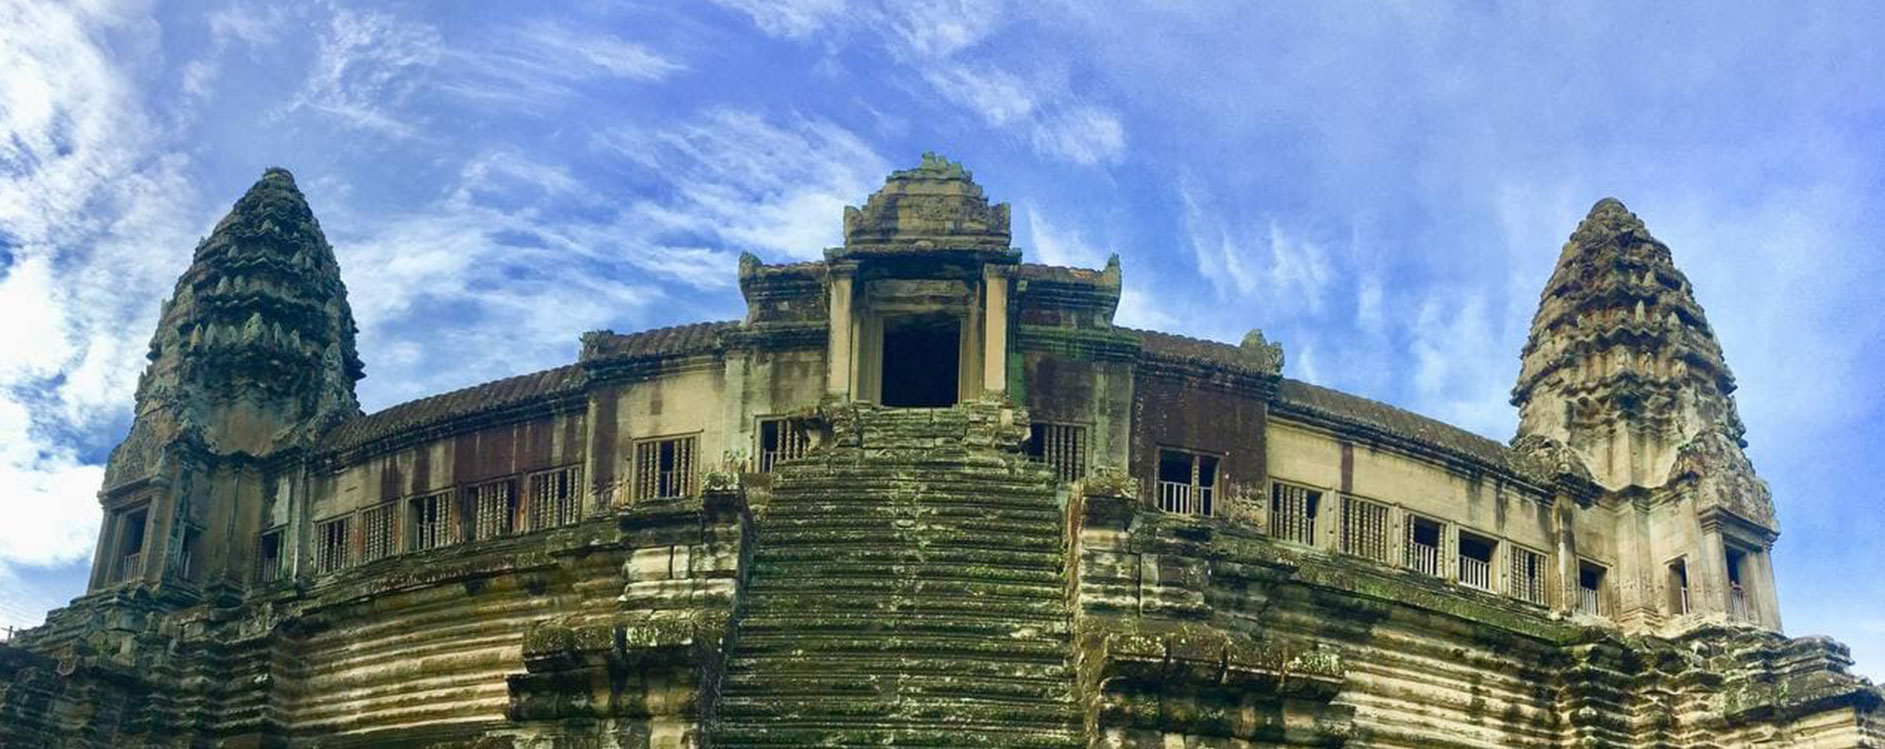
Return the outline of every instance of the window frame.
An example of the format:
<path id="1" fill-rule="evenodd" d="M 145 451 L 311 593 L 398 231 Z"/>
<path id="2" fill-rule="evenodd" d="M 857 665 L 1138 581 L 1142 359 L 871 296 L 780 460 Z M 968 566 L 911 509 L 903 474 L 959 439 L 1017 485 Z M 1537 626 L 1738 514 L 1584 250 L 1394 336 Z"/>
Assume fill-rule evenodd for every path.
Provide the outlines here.
<path id="1" fill-rule="evenodd" d="M 700 431 L 637 439 L 632 442 L 632 467 L 634 479 L 633 488 L 635 501 L 676 499 L 693 496 L 698 489 Z M 675 444 L 674 468 L 668 471 L 660 471 L 661 445 Z M 655 471 L 652 478 L 646 471 L 645 457 L 652 453 Z M 663 476 L 664 472 L 673 476 L 671 486 Z M 686 445 L 685 455 L 678 447 L 682 445 Z M 653 453 L 646 452 L 653 447 Z"/>
<path id="2" fill-rule="evenodd" d="M 770 415 L 756 417 L 754 430 L 755 458 L 753 467 L 757 473 L 774 473 L 778 461 L 799 459 L 809 453 L 814 443 L 811 430 L 805 418 L 788 415 Z M 767 450 L 766 430 L 768 426 L 776 426 L 779 445 L 775 450 Z"/>
<path id="3" fill-rule="evenodd" d="M 527 495 L 523 503 L 525 508 L 527 533 L 579 523 L 585 516 L 586 505 L 583 495 L 583 463 L 574 463 L 524 474 L 521 484 Z"/>
<path id="4" fill-rule="evenodd" d="M 1034 421 L 1029 423 L 1029 435 L 1022 451 L 1033 461 L 1049 467 L 1060 482 L 1070 483 L 1082 480 L 1087 476 L 1091 459 L 1090 424 L 1076 422 Z M 1049 454 L 1048 434 L 1054 430 L 1060 430 L 1071 437 L 1055 443 L 1061 447 Z"/>
<path id="5" fill-rule="evenodd" d="M 1199 517 L 1214 517 L 1216 513 L 1216 500 L 1223 483 L 1223 463 L 1228 454 L 1167 445 L 1160 445 L 1157 449 L 1153 475 L 1154 495 L 1157 508 L 1166 513 Z M 1174 453 L 1188 457 L 1190 476 L 1187 484 L 1164 479 L 1162 471 L 1166 453 Z M 1210 481 L 1208 485 L 1203 482 L 1206 460 L 1210 461 Z"/>
<path id="6" fill-rule="evenodd" d="M 350 513 L 314 522 L 315 543 L 314 554 L 315 575 L 330 574 L 344 570 L 352 565 L 353 528 L 351 522 L 354 514 Z M 328 529 L 339 527 L 339 533 L 335 534 Z"/>
<path id="7" fill-rule="evenodd" d="M 1340 510 L 1337 522 L 1337 550 L 1344 554 L 1384 564 L 1390 564 L 1392 558 L 1391 527 L 1394 508 L 1390 504 L 1348 494 L 1340 494 Z M 1379 556 L 1370 555 L 1354 547 L 1362 545 L 1353 543 L 1367 528 L 1356 528 L 1352 516 L 1357 509 L 1379 512 L 1378 529 L 1379 537 L 1376 542 L 1379 547 Z"/>

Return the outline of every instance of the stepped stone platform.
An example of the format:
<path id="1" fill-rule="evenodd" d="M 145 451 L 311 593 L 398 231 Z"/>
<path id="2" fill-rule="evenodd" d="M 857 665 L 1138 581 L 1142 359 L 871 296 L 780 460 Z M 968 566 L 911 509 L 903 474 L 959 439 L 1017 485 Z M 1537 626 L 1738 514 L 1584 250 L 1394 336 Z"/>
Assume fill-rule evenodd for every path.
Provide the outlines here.
<path id="1" fill-rule="evenodd" d="M 851 746 L 1072 747 L 1085 746 L 1070 659 L 1063 516 L 1049 472 L 1020 454 L 1013 410 L 988 403 L 938 409 L 849 408 L 838 418 L 836 444 L 780 466 L 768 507 L 755 518 L 756 546 L 746 602 L 736 628 L 713 734 L 719 747 Z"/>

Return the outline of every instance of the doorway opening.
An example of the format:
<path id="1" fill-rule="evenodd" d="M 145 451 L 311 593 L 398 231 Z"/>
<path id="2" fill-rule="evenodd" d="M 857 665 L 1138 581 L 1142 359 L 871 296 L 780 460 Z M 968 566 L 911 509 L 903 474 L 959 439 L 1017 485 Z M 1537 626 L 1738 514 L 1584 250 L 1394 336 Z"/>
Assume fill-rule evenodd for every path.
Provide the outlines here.
<path id="1" fill-rule="evenodd" d="M 883 324 L 881 398 L 883 405 L 895 407 L 946 407 L 956 404 L 960 374 L 961 321 L 953 316 L 888 317 Z"/>

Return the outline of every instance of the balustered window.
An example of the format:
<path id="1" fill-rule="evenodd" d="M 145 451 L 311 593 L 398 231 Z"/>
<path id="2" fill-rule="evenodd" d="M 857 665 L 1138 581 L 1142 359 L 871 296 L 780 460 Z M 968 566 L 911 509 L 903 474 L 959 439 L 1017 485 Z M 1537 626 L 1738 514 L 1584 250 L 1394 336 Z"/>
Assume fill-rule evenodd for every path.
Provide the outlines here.
<path id="1" fill-rule="evenodd" d="M 758 471 L 766 474 L 774 471 L 778 461 L 800 459 L 810 450 L 812 443 L 810 431 L 803 420 L 794 418 L 770 418 L 759 421 Z"/>
<path id="2" fill-rule="evenodd" d="M 409 546 L 412 551 L 420 551 L 443 547 L 459 541 L 459 521 L 457 503 L 453 501 L 454 493 L 449 490 L 414 498 L 409 501 Z"/>
<path id="3" fill-rule="evenodd" d="M 508 478 L 472 486 L 465 490 L 466 503 L 471 513 L 470 528 L 473 540 L 482 540 L 509 535 L 515 531 L 518 503 L 514 482 Z"/>
<path id="4" fill-rule="evenodd" d="M 696 437 L 684 437 L 644 440 L 635 445 L 636 499 L 658 499 L 688 496 L 693 492 L 696 446 Z"/>
<path id="5" fill-rule="evenodd" d="M 279 529 L 262 534 L 257 545 L 255 580 L 256 584 L 266 584 L 274 582 L 280 577 L 284 555 L 283 538 L 283 531 Z"/>
<path id="6" fill-rule="evenodd" d="M 361 562 L 370 562 L 392 556 L 397 550 L 397 515 L 398 503 L 388 502 L 363 510 L 361 514 L 362 540 Z"/>
<path id="7" fill-rule="evenodd" d="M 1579 565 L 1578 596 L 1577 613 L 1592 616 L 1598 616 L 1606 614 L 1606 608 L 1603 600 L 1605 592 L 1604 588 L 1607 569 L 1602 566 L 1588 561 L 1580 560 Z"/>
<path id="8" fill-rule="evenodd" d="M 1494 591 L 1494 561 L 1498 542 L 1488 537 L 1463 531 L 1459 532 L 1458 547 L 1458 560 L 1459 580 L 1464 585 L 1481 590 Z"/>
<path id="9" fill-rule="evenodd" d="M 1340 534 L 1340 550 L 1345 553 L 1381 562 L 1388 562 L 1388 509 L 1385 505 L 1352 497 L 1343 497 Z"/>
<path id="10" fill-rule="evenodd" d="M 1409 514 L 1407 518 L 1404 565 L 1409 568 L 1427 575 L 1437 576 L 1441 575 L 1440 550 L 1445 527 L 1441 522 Z"/>
<path id="11" fill-rule="evenodd" d="M 1276 538 L 1301 544 L 1314 545 L 1316 540 L 1316 523 L 1320 507 L 1321 491 L 1283 482 L 1272 482 L 1269 525 L 1270 535 Z"/>
<path id="12" fill-rule="evenodd" d="M 1509 563 L 1509 593 L 1514 597 L 1530 603 L 1544 605 L 1548 603 L 1546 595 L 1546 556 L 1541 553 L 1515 545 L 1509 545 L 1510 550 Z"/>
<path id="13" fill-rule="evenodd" d="M 1219 456 L 1176 449 L 1160 449 L 1157 485 L 1157 500 L 1159 509 L 1166 512 L 1203 516 L 1214 515 L 1218 480 Z"/>
<path id="14" fill-rule="evenodd" d="M 351 552 L 350 517 L 341 517 L 317 523 L 315 531 L 316 544 L 315 553 L 315 568 L 317 573 L 323 574 L 338 571 L 348 566 L 351 562 Z"/>
<path id="15" fill-rule="evenodd" d="M 582 466 L 571 466 L 533 474 L 528 477 L 530 526 L 532 530 L 572 524 L 580 520 L 582 512 L 581 491 Z"/>
<path id="16" fill-rule="evenodd" d="M 1025 448 L 1030 457 L 1049 466 L 1061 482 L 1073 482 L 1085 478 L 1088 448 L 1086 427 L 1079 425 L 1036 422 L 1030 425 L 1030 435 Z"/>
<path id="17" fill-rule="evenodd" d="M 115 579 L 119 581 L 132 579 L 141 575 L 143 568 L 148 513 L 146 509 L 140 508 L 135 510 L 120 513 L 118 517 L 120 538 L 118 556 L 115 562 Z"/>
<path id="18" fill-rule="evenodd" d="M 1677 559 L 1670 563 L 1668 569 L 1669 610 L 1672 614 L 1681 615 L 1691 613 L 1691 598 L 1685 559 Z"/>

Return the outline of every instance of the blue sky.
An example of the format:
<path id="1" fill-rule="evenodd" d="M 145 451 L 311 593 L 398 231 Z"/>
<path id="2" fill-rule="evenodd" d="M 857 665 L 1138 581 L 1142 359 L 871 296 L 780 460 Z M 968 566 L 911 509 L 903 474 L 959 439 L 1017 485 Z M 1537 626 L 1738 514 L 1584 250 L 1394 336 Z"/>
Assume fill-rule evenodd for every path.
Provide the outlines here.
<path id="1" fill-rule="evenodd" d="M 1095 266 L 1120 253 L 1128 278 L 1121 322 L 1230 341 L 1259 326 L 1289 351 L 1288 374 L 1401 405 L 1506 440 L 1516 424 L 1507 400 L 1530 315 L 1560 246 L 1593 201 L 1614 194 L 1640 215 L 1692 279 L 1739 380 L 1752 459 L 1774 488 L 1784 530 L 1775 556 L 1787 630 L 1847 641 L 1867 674 L 1885 675 L 1885 491 L 1861 469 L 1885 452 L 1879 369 L 1885 362 L 1885 90 L 1881 6 L 1820 4 L 1804 9 L 1579 4 L 1549 10 L 1415 3 L 1161 3 L 1158 9 L 1083 3 L 932 2 L 910 10 L 832 0 L 635 3 L 42 3 L 0 0 L 0 430 L 0 624 L 29 622 L 82 590 L 103 457 L 124 431 L 156 309 L 202 235 L 267 165 L 293 169 L 337 251 L 360 325 L 367 409 L 573 359 L 579 333 L 739 316 L 734 259 L 744 250 L 773 261 L 813 258 L 839 238 L 840 211 L 928 149 L 965 162 L 994 198 L 1014 203 L 1016 240 L 1034 261 Z"/>

